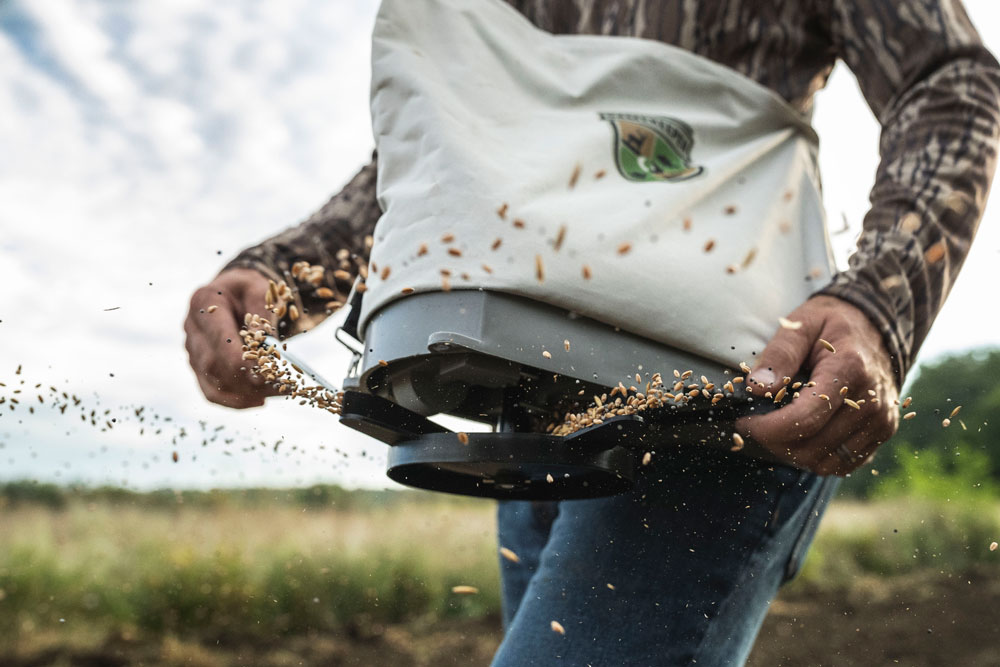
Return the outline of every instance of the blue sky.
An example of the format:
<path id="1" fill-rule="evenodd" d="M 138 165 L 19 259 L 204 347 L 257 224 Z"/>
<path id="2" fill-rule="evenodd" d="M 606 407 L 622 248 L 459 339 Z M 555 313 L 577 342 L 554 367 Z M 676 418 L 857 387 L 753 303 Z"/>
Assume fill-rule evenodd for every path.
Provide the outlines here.
<path id="1" fill-rule="evenodd" d="M 0 479 L 22 477 L 136 485 L 302 484 L 321 480 L 368 486 L 384 485 L 382 446 L 341 428 L 333 417 L 279 401 L 259 410 L 236 412 L 205 403 L 186 362 L 181 327 L 190 293 L 241 248 L 305 217 L 328 198 L 370 155 L 372 143 L 368 113 L 368 41 L 377 3 L 373 0 L 339 1 L 130 3 L 82 0 L 70 3 L 0 1 L 0 227 L 0 382 L 54 385 L 122 415 L 123 424 L 105 433 L 40 406 L 34 415 L 4 411 L 0 421 Z M 816 125 L 822 138 L 822 161 L 831 228 L 838 229 L 843 214 L 853 229 L 834 237 L 838 262 L 845 261 L 864 211 L 875 167 L 878 130 L 849 73 L 840 67 L 817 102 Z M 924 358 L 977 345 L 1000 344 L 995 309 L 985 309 L 981 285 L 991 285 L 1000 251 L 996 201 L 988 206 L 978 242 L 923 353 Z M 326 377 L 340 378 L 347 363 L 327 325 L 293 344 Z M 1000 51 L 1000 11 L 993 0 L 976 0 L 965 3 L 988 44 Z M 173 419 L 156 437 L 128 415 L 139 405 Z M 229 436 L 201 446 L 201 421 L 209 433 L 220 424 Z M 173 443 L 182 426 L 189 435 Z"/>

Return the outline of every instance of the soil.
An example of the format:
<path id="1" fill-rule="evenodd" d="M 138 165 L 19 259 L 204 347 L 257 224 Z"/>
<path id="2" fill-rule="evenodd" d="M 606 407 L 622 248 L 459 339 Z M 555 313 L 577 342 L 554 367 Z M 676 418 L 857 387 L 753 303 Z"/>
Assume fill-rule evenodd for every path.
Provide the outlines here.
<path id="1" fill-rule="evenodd" d="M 981 667 L 1000 665 L 1000 580 L 984 571 L 960 577 L 927 573 L 887 580 L 860 580 L 848 591 L 835 592 L 785 591 L 772 606 L 748 665 L 762 667 L 906 665 L 910 667 L 962 666 Z M 160 637 L 147 639 L 118 635 L 105 638 L 99 645 L 85 648 L 51 642 L 12 654 L 0 655 L 0 664 L 12 667 L 55 665 L 73 666 L 176 665 L 213 667 L 309 665 L 340 666 L 352 665 L 406 667 L 457 665 L 487 665 L 501 637 L 498 618 L 355 628 L 338 636 L 299 636 L 263 644 L 230 646 Z"/>

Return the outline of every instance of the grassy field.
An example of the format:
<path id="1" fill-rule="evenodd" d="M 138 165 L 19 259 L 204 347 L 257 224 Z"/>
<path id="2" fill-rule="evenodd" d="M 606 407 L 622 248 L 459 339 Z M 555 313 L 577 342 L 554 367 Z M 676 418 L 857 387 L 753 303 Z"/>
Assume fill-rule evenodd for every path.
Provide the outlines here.
<path id="1" fill-rule="evenodd" d="M 445 498 L 369 503 L 347 509 L 299 499 L 203 502 L 205 498 L 180 495 L 143 500 L 79 495 L 59 503 L 9 502 L 0 515 L 0 664 L 83 664 L 71 658 L 93 650 L 111 660 L 116 650 L 146 664 L 228 664 L 213 651 L 266 650 L 278 656 L 256 664 L 312 664 L 308 653 L 337 645 L 361 664 L 405 649 L 407 658 L 390 664 L 435 664 L 436 650 L 470 658 L 453 664 L 483 664 L 498 640 L 499 597 L 492 503 Z M 782 613 L 799 620 L 809 616 L 796 600 L 817 604 L 890 599 L 895 588 L 933 590 L 944 582 L 986 582 L 976 588 L 984 592 L 1000 579 L 1000 551 L 989 552 L 989 543 L 1000 536 L 1000 505 L 897 500 L 868 504 L 841 502 L 832 506 L 801 576 L 787 588 L 775 609 L 772 634 L 779 638 Z M 478 595 L 461 596 L 451 593 L 452 585 L 476 585 Z M 993 592 L 987 611 L 1000 600 Z M 789 625 L 793 635 L 800 620 Z"/>

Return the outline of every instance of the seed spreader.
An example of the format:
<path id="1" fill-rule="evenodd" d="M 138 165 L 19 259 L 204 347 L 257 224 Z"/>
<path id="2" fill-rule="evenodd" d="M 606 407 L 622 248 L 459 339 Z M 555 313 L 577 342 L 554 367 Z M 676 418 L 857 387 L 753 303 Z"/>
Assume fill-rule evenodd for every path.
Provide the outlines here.
<path id="1" fill-rule="evenodd" d="M 707 399 L 646 409 L 638 414 L 615 416 L 562 437 L 543 432 L 563 412 L 578 409 L 623 381 L 634 387 L 637 373 L 644 384 L 657 370 L 665 375 L 676 369 L 692 369 L 692 377 L 732 378 L 731 369 L 530 299 L 484 290 L 458 290 L 413 295 L 390 303 L 371 318 L 363 336 L 357 331 L 357 302 L 337 337 L 354 352 L 342 399 L 341 423 L 390 445 L 386 474 L 398 483 L 431 490 L 504 499 L 569 499 L 612 495 L 630 490 L 647 452 L 666 457 L 674 447 L 733 447 L 733 422 L 740 415 L 774 409 L 770 400 L 755 400 L 739 390 L 713 406 Z M 488 432 L 455 432 L 428 418 L 440 414 L 463 418 L 493 429 Z M 748 441 L 742 452 L 765 456 L 763 449 Z"/>

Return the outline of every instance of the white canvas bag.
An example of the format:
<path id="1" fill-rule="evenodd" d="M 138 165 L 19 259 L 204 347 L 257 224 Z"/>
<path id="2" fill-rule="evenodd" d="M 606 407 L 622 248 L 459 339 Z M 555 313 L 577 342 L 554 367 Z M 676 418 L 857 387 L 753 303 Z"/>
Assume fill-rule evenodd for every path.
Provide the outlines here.
<path id="1" fill-rule="evenodd" d="M 452 289 L 487 289 L 524 296 L 576 312 L 694 354 L 731 365 L 761 350 L 776 330 L 777 321 L 830 279 L 832 263 L 821 204 L 816 159 L 817 139 L 808 121 L 772 92 L 728 68 L 667 44 L 636 38 L 552 35 L 538 29 L 501 0 L 382 0 L 373 37 L 371 107 L 378 158 L 378 197 L 384 213 L 377 226 L 359 330 L 381 307 L 412 292 L 441 291 L 444 271 Z"/>

